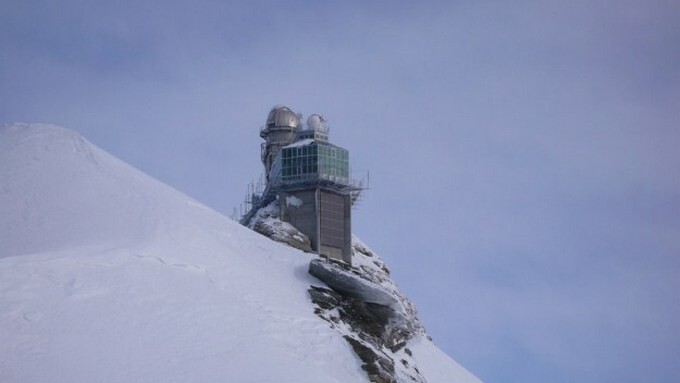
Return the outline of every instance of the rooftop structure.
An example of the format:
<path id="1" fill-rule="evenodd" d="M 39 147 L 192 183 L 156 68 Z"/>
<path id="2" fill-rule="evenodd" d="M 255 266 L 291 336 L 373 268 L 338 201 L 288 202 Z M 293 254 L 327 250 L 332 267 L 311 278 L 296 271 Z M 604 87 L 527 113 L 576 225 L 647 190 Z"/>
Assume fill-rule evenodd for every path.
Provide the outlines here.
<path id="1" fill-rule="evenodd" d="M 261 158 L 265 168 L 265 173 L 267 177 L 267 182 L 269 182 L 269 173 L 274 160 L 281 148 L 294 142 L 297 134 L 300 130 L 300 119 L 301 117 L 285 106 L 276 106 L 269 113 L 265 126 L 260 129 L 260 136 L 266 140 L 261 146 Z"/>

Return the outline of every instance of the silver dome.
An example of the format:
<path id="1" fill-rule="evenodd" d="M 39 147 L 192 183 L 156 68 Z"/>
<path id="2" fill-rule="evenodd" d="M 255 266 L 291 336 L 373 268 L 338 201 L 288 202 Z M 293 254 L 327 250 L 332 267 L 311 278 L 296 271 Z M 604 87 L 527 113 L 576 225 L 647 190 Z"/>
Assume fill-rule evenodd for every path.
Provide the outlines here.
<path id="1" fill-rule="evenodd" d="M 325 125 L 325 119 L 321 116 L 317 114 L 311 114 L 307 120 L 307 125 L 308 129 L 317 131 L 326 132 L 327 132 Z"/>
<path id="2" fill-rule="evenodd" d="M 275 106 L 270 112 L 267 119 L 266 126 L 267 128 L 272 127 L 283 127 L 300 128 L 300 121 L 298 115 L 290 109 L 284 106 Z"/>

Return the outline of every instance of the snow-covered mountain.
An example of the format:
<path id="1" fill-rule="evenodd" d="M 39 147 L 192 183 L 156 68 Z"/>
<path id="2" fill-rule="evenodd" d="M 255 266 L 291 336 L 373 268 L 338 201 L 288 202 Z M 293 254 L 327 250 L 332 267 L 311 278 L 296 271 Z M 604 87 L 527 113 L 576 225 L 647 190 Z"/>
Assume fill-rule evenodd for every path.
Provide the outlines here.
<path id="1" fill-rule="evenodd" d="M 242 226 L 104 152 L 71 130 L 45 125 L 16 124 L 0 127 L 0 382 L 369 382 L 369 377 L 356 350 L 332 321 L 331 314 L 318 311 L 320 301 L 312 302 L 310 291 L 334 292 L 307 272 L 315 256 L 279 243 Z M 430 382 L 479 382 L 476 378 L 442 352 L 419 329 L 391 356 L 408 354 L 400 363 L 417 371 L 419 380 Z M 356 240 L 355 248 L 372 258 L 370 250 Z M 383 286 L 393 287 L 391 294 L 399 293 L 391 280 L 381 280 Z M 399 381 L 408 376 L 396 374 Z"/>

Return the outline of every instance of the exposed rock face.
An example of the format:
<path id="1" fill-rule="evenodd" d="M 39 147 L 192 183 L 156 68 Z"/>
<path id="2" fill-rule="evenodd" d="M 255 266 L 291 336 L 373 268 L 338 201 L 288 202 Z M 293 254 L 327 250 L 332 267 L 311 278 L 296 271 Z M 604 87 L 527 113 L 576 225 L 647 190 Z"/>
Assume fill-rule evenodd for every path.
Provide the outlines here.
<path id="1" fill-rule="evenodd" d="M 405 346 L 409 340 L 417 335 L 424 335 L 425 331 L 417 317 L 417 313 L 413 305 L 399 290 L 389 275 L 389 270 L 383 261 L 357 238 L 352 236 L 352 266 L 319 258 L 310 261 L 309 273 L 322 282 L 308 290 L 311 299 L 315 306 L 315 313 L 328 322 L 330 326 L 342 334 L 362 362 L 362 369 L 366 371 L 370 381 L 375 383 L 426 382 L 418 370 L 411 351 Z M 279 219 L 278 201 L 276 201 L 254 214 L 248 225 L 252 229 L 275 240 L 306 251 L 311 251 L 310 240 L 291 225 Z"/>
<path id="2" fill-rule="evenodd" d="M 362 367 L 367 373 L 371 382 L 379 383 L 406 382 L 425 382 L 416 367 L 410 351 L 405 346 L 408 340 L 417 335 L 425 332 L 417 317 L 412 304 L 399 292 L 389 277 L 389 272 L 385 264 L 355 237 L 353 241 L 353 255 L 354 267 L 321 259 L 315 259 L 310 262 L 309 273 L 330 287 L 310 286 L 309 293 L 312 301 L 317 307 L 315 312 L 343 335 L 363 363 Z"/>
<path id="3" fill-rule="evenodd" d="M 365 302 L 390 307 L 397 311 L 404 311 L 398 300 L 380 285 L 372 282 L 363 278 L 357 273 L 352 273 L 352 269 L 342 264 L 329 262 L 322 259 L 315 259 L 310 262 L 309 273 L 325 283 L 334 290 L 339 292 L 344 295 L 357 298 Z"/>

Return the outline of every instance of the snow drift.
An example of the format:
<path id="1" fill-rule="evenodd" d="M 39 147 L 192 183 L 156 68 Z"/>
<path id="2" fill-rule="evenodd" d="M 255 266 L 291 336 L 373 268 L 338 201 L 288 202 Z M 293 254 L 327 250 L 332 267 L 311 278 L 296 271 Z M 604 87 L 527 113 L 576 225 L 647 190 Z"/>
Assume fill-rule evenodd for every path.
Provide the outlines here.
<path id="1" fill-rule="evenodd" d="M 271 241 L 138 171 L 86 141 L 74 132 L 53 126 L 16 124 L 0 127 L 0 382 L 132 382 L 234 381 L 241 382 L 364 382 L 368 380 L 359 360 L 345 340 L 315 313 L 306 290 L 317 281 L 306 273 L 312 255 Z M 422 374 L 429 382 L 475 382 L 479 381 L 421 336 L 409 343 Z"/>

